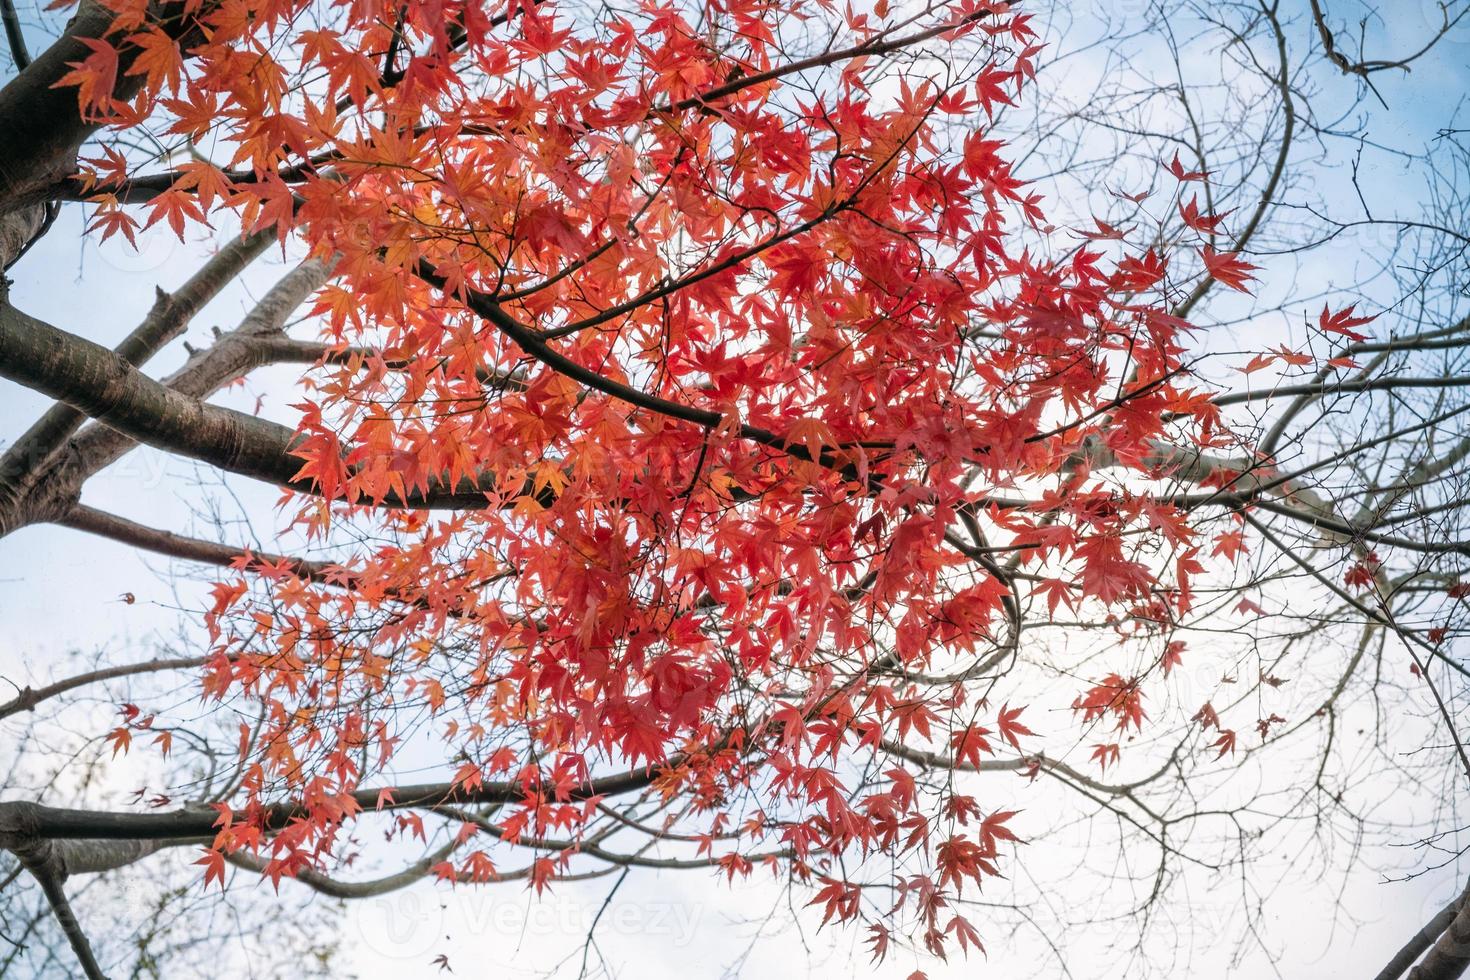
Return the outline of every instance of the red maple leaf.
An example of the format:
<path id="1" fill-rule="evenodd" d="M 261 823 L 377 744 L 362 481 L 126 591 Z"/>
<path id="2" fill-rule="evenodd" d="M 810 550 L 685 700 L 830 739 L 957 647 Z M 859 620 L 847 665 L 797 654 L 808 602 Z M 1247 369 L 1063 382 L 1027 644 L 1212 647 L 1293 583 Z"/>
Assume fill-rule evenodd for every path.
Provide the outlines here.
<path id="1" fill-rule="evenodd" d="M 1354 317 L 1355 305 L 1351 305 L 1335 313 L 1331 313 L 1325 303 L 1318 321 L 1318 328 L 1325 333 L 1334 333 L 1343 335 L 1355 342 L 1367 340 L 1367 335 L 1357 332 L 1353 328 L 1373 322 L 1377 316 L 1361 317 Z"/>
<path id="2" fill-rule="evenodd" d="M 1176 152 L 1171 162 L 1167 165 L 1167 169 L 1181 182 L 1201 181 L 1207 179 L 1211 172 L 1207 171 L 1189 171 L 1182 165 L 1178 152 Z"/>
<path id="3" fill-rule="evenodd" d="M 1219 253 L 1207 245 L 1200 251 L 1208 273 L 1214 279 L 1231 288 L 1249 294 L 1246 283 L 1255 279 L 1250 273 L 1259 267 L 1245 262 L 1238 257 L 1238 253 Z"/>

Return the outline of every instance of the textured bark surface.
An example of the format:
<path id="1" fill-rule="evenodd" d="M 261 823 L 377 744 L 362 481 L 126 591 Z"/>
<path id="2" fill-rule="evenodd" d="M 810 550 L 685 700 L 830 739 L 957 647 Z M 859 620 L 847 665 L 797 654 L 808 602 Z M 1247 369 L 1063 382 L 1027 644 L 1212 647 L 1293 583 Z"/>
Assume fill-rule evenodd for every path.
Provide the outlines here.
<path id="1" fill-rule="evenodd" d="M 211 837 L 217 832 L 218 810 L 205 806 L 191 806 L 173 810 L 140 813 L 60 808 L 22 801 L 0 802 L 0 848 L 16 852 L 40 841 L 131 841 L 141 839 L 164 841 Z M 525 787 L 518 781 L 481 783 L 472 790 L 452 781 L 359 789 L 350 796 L 363 809 L 390 810 L 448 805 L 513 803 L 524 799 Z M 590 780 L 568 793 L 568 800 L 579 801 L 640 791 L 655 783 L 656 771 L 636 769 Z M 308 812 L 298 803 L 282 803 L 261 809 L 262 828 L 275 832 Z"/>
<path id="2" fill-rule="evenodd" d="M 44 808 L 28 802 L 9 802 L 0 805 L 0 846 L 16 855 L 32 873 L 54 875 L 61 881 L 74 874 L 97 873 L 125 866 L 153 853 L 162 845 L 158 840 L 132 839 L 92 840 L 54 840 L 41 836 Z"/>
<path id="3" fill-rule="evenodd" d="M 1466 895 L 1462 892 L 1430 920 L 1399 950 L 1385 967 L 1376 975 L 1375 980 L 1399 980 L 1415 961 L 1440 937 L 1455 918 L 1464 902 Z"/>
<path id="4" fill-rule="evenodd" d="M 218 334 L 214 344 L 193 353 L 182 367 L 157 383 L 171 391 L 201 401 L 225 386 L 267 362 L 270 348 L 264 342 L 279 335 L 292 312 L 325 280 L 328 271 L 318 262 L 307 262 L 288 274 L 260 300 L 234 331 Z M 47 499 L 74 500 L 84 481 L 140 444 L 149 442 L 107 425 L 94 425 L 82 430 L 44 472 L 31 482 Z M 127 352 L 120 348 L 116 353 L 132 364 Z"/>
<path id="5" fill-rule="evenodd" d="M 1464 975 L 1470 964 L 1470 902 L 1462 902 L 1458 911 L 1420 963 L 1409 972 L 1407 980 L 1454 980 Z"/>
<path id="6" fill-rule="evenodd" d="M 84 0 L 64 33 L 0 91 L 0 198 L 0 215 L 54 196 L 56 185 L 75 170 L 78 148 L 105 121 L 82 118 L 75 87 L 56 87 L 56 83 L 72 69 L 70 63 L 84 60 L 91 50 L 79 39 L 103 38 L 115 15 L 96 0 Z M 156 23 L 187 48 L 196 21 L 183 16 L 183 4 L 160 4 L 154 13 Z M 117 82 L 112 96 L 125 101 L 137 93 L 143 82 L 142 76 L 127 74 L 139 50 L 126 45 L 119 52 Z"/>
<path id="7" fill-rule="evenodd" d="M 44 226 L 47 212 L 45 204 L 30 204 L 0 215 L 0 269 L 8 268 L 20 255 L 31 241 L 38 235 Z"/>
<path id="8" fill-rule="evenodd" d="M 98 425 L 83 432 L 80 441 L 73 438 L 87 420 L 85 413 L 62 401 L 47 411 L 0 456 L 0 532 L 8 532 L 31 523 L 53 520 L 67 513 L 79 494 L 83 482 L 138 443 Z M 273 240 L 269 235 L 258 234 L 231 241 L 174 293 L 158 290 L 154 304 L 147 315 L 113 352 L 130 365 L 140 365 L 181 334 L 197 313 L 225 287 Z M 264 334 L 255 321 L 275 324 L 278 331 L 291 311 L 278 312 L 279 301 L 267 310 L 263 301 L 241 326 Z"/>
<path id="9" fill-rule="evenodd" d="M 303 462 L 290 452 L 296 437 L 292 428 L 202 401 L 202 396 L 265 362 L 269 349 L 249 327 L 223 337 L 163 383 L 146 377 L 117 353 L 0 303 L 0 375 L 64 402 L 105 425 L 108 429 L 84 430 L 71 444 L 83 460 L 111 462 L 138 442 L 217 466 L 225 471 L 312 493 L 315 487 L 295 478 Z M 392 495 L 379 502 L 385 506 L 468 508 L 485 506 L 493 485 L 466 480 L 453 488 L 437 484 L 402 501 Z M 76 499 L 58 491 L 54 499 L 26 501 L 29 512 L 9 523 L 0 511 L 0 536 L 24 523 L 61 517 Z M 308 280 L 326 272 L 315 270 Z M 321 283 L 317 279 L 303 296 Z"/>
<path id="10" fill-rule="evenodd" d="M 205 403 L 145 377 L 117 353 L 28 316 L 10 306 L 0 305 L 0 374 L 60 400 L 134 440 L 218 465 L 225 470 L 282 484 L 290 484 L 300 462 L 288 453 L 294 437 L 290 428 Z M 63 514 L 70 504 L 58 490 L 55 500 L 28 499 L 21 502 L 30 512 L 10 520 L 24 522 L 51 518 L 46 507 L 55 505 Z M 13 530 L 16 524 L 7 523 L 0 531 Z M 118 456 L 131 445 L 118 446 Z"/>

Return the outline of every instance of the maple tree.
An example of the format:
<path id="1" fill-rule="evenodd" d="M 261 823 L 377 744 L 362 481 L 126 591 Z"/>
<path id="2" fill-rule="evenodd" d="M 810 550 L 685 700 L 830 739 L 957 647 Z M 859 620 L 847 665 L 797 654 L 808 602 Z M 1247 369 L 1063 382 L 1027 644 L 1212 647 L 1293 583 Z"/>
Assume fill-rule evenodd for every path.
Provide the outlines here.
<path id="1" fill-rule="evenodd" d="M 1249 247 L 1278 204 L 1298 111 L 1284 58 L 1279 68 L 1285 129 L 1261 190 L 1225 201 L 1208 154 L 1149 149 L 1139 190 L 1106 191 L 1115 210 L 1078 217 L 1021 171 L 1003 116 L 1032 100 L 1048 43 L 1028 6 L 981 0 L 863 9 L 814 0 L 749 0 L 637 6 L 278 0 L 82 1 L 65 33 L 0 91 L 0 253 L 16 274 L 63 204 L 84 204 L 92 241 L 231 229 L 213 255 L 113 350 L 0 301 L 0 374 L 57 401 L 0 459 L 0 532 L 49 522 L 215 568 L 199 655 L 100 669 L 20 692 L 5 716 L 106 679 L 189 670 L 230 771 L 199 797 L 163 792 L 149 804 L 71 807 L 14 798 L 0 804 L 0 842 L 38 884 L 87 976 L 104 974 L 65 888 L 68 877 L 127 867 L 174 843 L 195 847 L 198 880 L 222 887 L 231 868 L 352 898 L 421 879 L 552 888 L 559 879 L 643 865 L 789 877 L 821 916 L 866 931 L 877 962 L 901 943 L 940 957 L 983 949 L 987 923 L 966 902 L 1027 858 L 1024 782 L 986 789 L 957 775 L 1004 771 L 1052 779 L 1120 812 L 1158 846 L 1162 880 L 1177 828 L 1201 819 L 1176 792 L 1298 736 L 1335 738 L 1336 700 L 1373 643 L 1402 642 L 1418 699 L 1470 778 L 1455 730 L 1463 546 L 1438 525 L 1464 476 L 1455 391 L 1469 383 L 1449 359 L 1420 377 L 1391 356 L 1465 349 L 1465 320 L 1377 338 L 1375 315 L 1348 296 L 1317 297 L 1307 342 L 1251 345 L 1215 370 L 1203 302 L 1270 288 L 1271 267 Z M 79 503 L 83 483 L 139 444 L 282 489 L 275 517 L 312 555 L 182 536 Z M 1274 657 L 1214 656 L 1203 640 L 1223 623 L 1292 618 L 1279 593 L 1304 581 L 1362 641 L 1319 691 L 1299 683 L 1290 624 Z M 239 324 L 162 380 L 141 367 L 265 252 L 296 263 Z M 334 880 L 355 827 L 372 819 L 425 855 L 378 884 Z M 104 732 L 105 756 L 191 751 L 144 687 Z M 208 400 L 257 368 L 302 365 L 291 425 Z M 1308 415 L 1428 393 L 1407 420 L 1319 452 Z M 1470 911 L 1456 904 L 1414 952 L 1424 976 L 1458 976 Z M 1328 468 L 1391 445 L 1397 470 L 1359 487 Z M 1048 630 L 1100 637 L 1104 654 L 1054 658 L 1029 638 Z M 1364 79 L 1386 65 L 1349 59 L 1314 4 L 1322 59 Z M 1220 679 L 1207 695 L 1175 703 L 1181 667 L 1199 656 Z M 405 780 L 401 754 L 434 748 L 433 779 Z M 1277 14 L 1263 7 L 1250 29 L 1285 45 Z M 170 153 L 142 153 L 128 135 L 144 132 Z M 1035 707 L 1038 684 L 1061 709 Z"/>

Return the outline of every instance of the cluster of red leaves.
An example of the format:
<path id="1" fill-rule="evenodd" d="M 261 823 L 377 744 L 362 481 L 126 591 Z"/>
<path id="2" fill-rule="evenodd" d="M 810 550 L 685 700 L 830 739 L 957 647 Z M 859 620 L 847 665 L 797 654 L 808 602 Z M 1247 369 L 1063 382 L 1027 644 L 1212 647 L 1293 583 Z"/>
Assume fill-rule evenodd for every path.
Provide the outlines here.
<path id="1" fill-rule="evenodd" d="M 1158 439 L 1208 446 L 1227 438 L 1184 364 L 1187 324 L 1170 314 L 1170 259 L 1106 223 L 1052 260 L 1039 201 L 1014 174 L 986 120 L 1021 97 L 1039 48 L 1027 19 L 998 2 L 959 0 L 912 21 L 851 12 L 824 0 L 721 0 L 689 7 L 647 2 L 637 14 L 521 0 L 498 12 L 474 2 L 345 0 L 305 16 L 306 0 L 185 0 L 174 13 L 202 25 L 185 36 L 150 20 L 145 0 L 122 0 L 113 43 L 101 42 L 70 78 L 85 109 L 225 151 L 219 163 L 188 161 L 148 204 L 146 220 L 182 231 L 222 208 L 302 242 L 337 271 L 313 308 L 330 340 L 366 352 L 317 369 L 300 425 L 301 474 L 336 503 L 299 502 L 298 522 L 325 537 L 346 511 L 451 486 L 481 504 L 448 512 L 386 511 L 374 548 L 353 553 L 334 582 L 306 582 L 287 569 L 250 562 L 216 591 L 206 695 L 259 700 L 264 729 L 242 733 L 242 803 L 224 811 L 206 875 L 223 874 L 220 849 L 260 849 L 275 879 L 319 861 L 360 806 L 351 795 L 426 720 L 457 759 L 446 770 L 466 794 L 499 780 L 519 789 L 497 828 L 507 842 L 575 837 L 597 809 L 578 794 L 594 774 L 631 767 L 651 773 L 650 794 L 668 807 L 713 821 L 701 851 L 732 877 L 752 871 L 748 848 L 770 840 L 796 875 L 815 881 L 826 918 L 869 919 L 849 874 L 872 854 L 914 858 L 871 927 L 880 958 L 898 911 L 912 916 L 931 951 L 979 944 L 971 924 L 945 909 L 963 886 L 999 873 L 1011 817 L 959 791 L 916 786 L 905 742 L 930 745 L 964 768 L 1032 734 L 1008 705 L 984 728 L 964 668 L 937 686 L 922 674 L 940 661 L 972 664 L 1017 644 L 1022 601 L 1163 623 L 1189 606 L 1200 543 L 1172 505 L 1092 478 L 1086 453 L 1098 448 L 1139 477 L 1159 476 Z M 1076 700 L 1084 725 L 1110 715 L 1119 731 L 1144 725 L 1142 679 L 1110 675 Z M 135 232 L 121 194 L 129 161 L 113 152 L 91 173 L 103 233 Z M 1252 266 L 1205 244 L 1203 273 L 1244 290 Z M 497 866 L 480 850 L 435 869 L 442 877 L 489 881 Z M 935 50 L 950 67 L 941 79 L 884 56 L 902 48 Z M 274 836 L 261 833 L 262 806 L 288 796 L 302 816 Z M 576 846 L 534 860 L 528 876 L 538 887 L 566 868 Z M 111 97 L 122 49 L 142 90 L 124 105 Z M 1221 220 L 1179 202 L 1190 228 L 1212 238 Z M 863 773 L 874 754 L 890 759 L 880 779 Z M 833 43 L 803 48 L 813 22 Z M 1204 180 L 1173 161 L 1179 182 Z"/>

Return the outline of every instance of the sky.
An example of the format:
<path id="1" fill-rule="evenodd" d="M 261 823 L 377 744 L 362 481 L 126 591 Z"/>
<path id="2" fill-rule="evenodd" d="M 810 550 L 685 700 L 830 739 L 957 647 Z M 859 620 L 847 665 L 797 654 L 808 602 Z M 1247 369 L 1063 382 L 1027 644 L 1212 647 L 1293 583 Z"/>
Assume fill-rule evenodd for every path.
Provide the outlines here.
<path id="1" fill-rule="evenodd" d="M 480 890 L 424 884 L 350 906 L 341 922 L 345 958 L 362 977 L 444 977 L 433 957 L 443 954 L 457 976 L 533 976 L 573 954 L 572 976 L 594 918 L 599 949 L 620 976 L 650 978 L 806 976 L 903 977 L 920 966 L 933 978 L 983 975 L 1005 977 L 1063 977 L 1043 928 L 991 936 L 977 916 L 988 957 L 945 965 L 895 955 L 882 966 L 870 966 L 859 932 L 816 928 L 820 916 L 792 913 L 803 899 L 759 879 L 727 886 L 712 873 L 638 870 L 604 904 L 615 879 L 560 886 L 537 902 L 519 885 Z M 175 577 L 164 560 L 66 529 L 39 525 L 0 539 L 0 678 L 19 684 L 62 672 L 69 656 L 104 649 L 119 661 L 177 643 L 207 589 L 207 579 Z M 1232 937 L 1242 928 L 1239 892 L 1202 878 L 1189 894 L 1197 903 L 1193 951 L 1150 947 L 1148 955 L 1160 959 L 1192 953 L 1193 977 L 1289 977 L 1310 980 L 1369 975 L 1460 887 L 1453 866 L 1392 884 L 1366 861 L 1340 894 L 1324 893 L 1321 880 L 1287 881 L 1264 906 L 1264 930 L 1271 956 L 1249 948 L 1234 963 L 1226 947 L 1199 943 L 1212 933 Z M 100 246 L 81 237 L 82 210 L 69 206 L 53 232 L 14 270 L 13 303 L 24 311 L 105 345 L 118 342 L 147 311 L 155 282 L 169 288 L 187 279 L 208 243 L 144 234 L 138 254 L 116 240 Z M 267 543 L 281 523 L 273 491 L 146 448 L 136 450 L 87 484 L 82 500 L 147 524 L 208 536 L 219 518 Z M 1470 89 L 1470 28 L 1467 21 L 1406 77 L 1381 77 L 1380 89 L 1389 108 L 1374 116 L 1376 138 L 1387 145 L 1422 146 L 1448 115 L 1448 104 Z M 185 340 L 203 346 L 213 325 L 228 329 L 289 264 L 278 253 L 267 256 L 196 318 L 186 337 L 155 357 L 150 367 L 164 373 L 183 361 Z M 1066 935 L 1071 975 L 1084 979 L 1128 974 L 1130 951 L 1115 948 L 1116 930 L 1100 926 Z M 291 369 L 261 372 L 215 401 L 289 422 Z M 0 445 L 17 437 L 49 402 L 7 382 L 0 385 Z M 1062 802 L 1044 786 L 998 775 L 993 793 L 1045 821 L 1061 812 Z M 1364 171 L 1388 208 L 1399 196 L 1419 194 L 1418 179 L 1385 153 L 1367 160 Z M 1023 857 L 1059 879 L 1085 843 L 1084 828 L 1058 825 L 1048 838 L 1069 845 Z M 1439 19 L 1435 0 L 1407 0 L 1386 30 L 1403 38 Z M 1330 281 L 1348 270 L 1331 256 L 1297 273 Z M 1142 2 L 1122 0 L 1111 7 L 1126 16 L 1146 16 Z M 1005 902 L 1007 883 L 991 883 L 981 900 Z M 1064 81 L 1086 92 L 1088 71 L 1079 69 Z M 1059 892 L 1050 899 L 1064 907 L 1072 898 Z M 217 511 L 197 510 L 209 498 Z"/>

